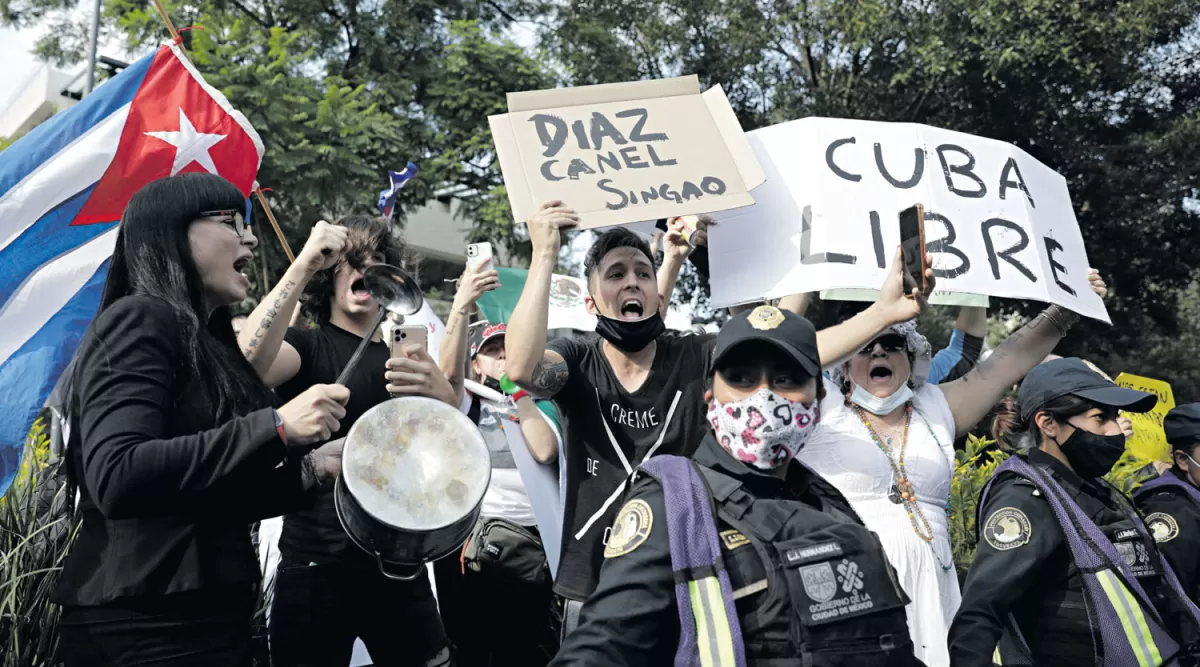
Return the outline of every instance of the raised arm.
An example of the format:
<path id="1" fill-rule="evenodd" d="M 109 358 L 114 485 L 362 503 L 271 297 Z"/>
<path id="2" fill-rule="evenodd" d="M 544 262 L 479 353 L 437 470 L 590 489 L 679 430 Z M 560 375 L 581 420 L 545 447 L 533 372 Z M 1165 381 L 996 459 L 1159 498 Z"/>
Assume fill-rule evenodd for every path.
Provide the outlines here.
<path id="1" fill-rule="evenodd" d="M 682 267 L 692 251 L 692 247 L 688 240 L 684 238 L 684 222 L 678 218 L 672 218 L 668 224 L 668 228 L 663 237 L 663 246 L 664 256 L 662 265 L 657 272 L 658 287 L 661 298 L 660 314 L 665 317 Z"/>
<path id="2" fill-rule="evenodd" d="M 506 371 L 511 380 L 539 397 L 546 398 L 552 397 L 566 384 L 567 366 L 561 355 L 546 351 L 550 284 L 561 244 L 561 229 L 574 226 L 579 220 L 578 215 L 559 201 L 548 201 L 527 220 L 533 250 L 529 270 L 521 296 L 511 315 L 505 338 Z"/>
<path id="3" fill-rule="evenodd" d="M 960 309 L 955 325 L 955 329 L 961 331 L 965 334 L 977 338 L 983 338 L 987 335 L 988 329 L 988 321 L 987 308 L 982 307 L 964 306 Z"/>
<path id="4" fill-rule="evenodd" d="M 274 387 L 294 377 L 300 368 L 300 358 L 295 349 L 284 341 L 284 334 L 295 316 L 299 297 L 310 279 L 319 271 L 333 265 L 341 255 L 346 244 L 347 228 L 320 220 L 314 227 L 306 244 L 282 278 L 247 318 L 238 337 L 239 346 L 265 384 Z"/>
<path id="5" fill-rule="evenodd" d="M 524 395 L 516 403 L 520 420 L 520 427 L 530 453 L 539 463 L 549 463 L 556 460 L 560 444 L 560 438 L 551 424 L 543 414 L 542 409 L 530 395 Z M 550 403 L 547 409 L 553 410 L 553 406 Z"/>
<path id="6" fill-rule="evenodd" d="M 931 361 L 928 378 L 929 384 L 938 384 L 955 380 L 964 376 L 975 366 L 981 353 L 983 339 L 987 332 L 987 312 L 986 308 L 964 306 L 960 308 L 958 317 L 948 345 L 934 355 Z"/>
<path id="7" fill-rule="evenodd" d="M 879 299 L 867 309 L 845 322 L 818 332 L 817 339 L 822 367 L 828 367 L 840 363 L 860 350 L 878 334 L 890 325 L 909 320 L 919 315 L 926 303 L 926 296 L 933 290 L 934 282 L 932 269 L 927 270 L 927 290 L 923 295 L 918 287 L 905 284 L 906 277 L 903 268 L 901 249 L 897 248 L 890 271 L 882 287 Z"/>
<path id="8" fill-rule="evenodd" d="M 1073 324 L 1079 320 L 1079 315 L 1052 304 L 1023 327 L 1011 335 L 985 360 L 959 380 L 938 385 L 945 395 L 955 421 L 957 433 L 960 437 L 970 431 L 1000 399 L 1007 390 L 1019 381 L 1051 352 Z M 1103 297 L 1107 292 L 1105 284 L 1097 272 L 1092 270 L 1088 277 L 1093 289 Z"/>
<path id="9" fill-rule="evenodd" d="M 468 335 L 470 315 L 475 310 L 476 302 L 482 294 L 500 287 L 498 273 L 488 265 L 484 267 L 472 267 L 469 262 L 458 282 L 458 288 L 452 304 L 440 350 L 439 367 L 453 389 L 458 401 L 462 402 L 466 369 L 469 357 L 468 348 Z"/>

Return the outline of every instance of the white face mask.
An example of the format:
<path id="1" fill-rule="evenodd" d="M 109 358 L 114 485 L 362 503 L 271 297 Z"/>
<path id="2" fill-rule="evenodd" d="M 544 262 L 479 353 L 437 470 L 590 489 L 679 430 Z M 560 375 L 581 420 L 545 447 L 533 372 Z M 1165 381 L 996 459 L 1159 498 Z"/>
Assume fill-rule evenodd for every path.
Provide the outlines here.
<path id="1" fill-rule="evenodd" d="M 819 419 L 819 403 L 815 400 L 810 406 L 782 397 L 764 386 L 746 398 L 724 404 L 713 398 L 707 416 L 719 444 L 727 451 L 746 464 L 762 470 L 774 469 L 787 464 L 802 448 Z"/>
<path id="2" fill-rule="evenodd" d="M 1200 487 L 1200 481 L 1197 481 L 1197 476 L 1200 476 L 1200 463 L 1198 463 L 1189 455 L 1185 453 L 1190 465 L 1189 464 L 1189 469 L 1185 476 L 1194 486 Z"/>
<path id="3" fill-rule="evenodd" d="M 892 394 L 883 398 L 878 397 L 865 390 L 856 384 L 849 400 L 870 413 L 882 416 L 890 413 L 913 398 L 913 392 L 906 382 Z"/>

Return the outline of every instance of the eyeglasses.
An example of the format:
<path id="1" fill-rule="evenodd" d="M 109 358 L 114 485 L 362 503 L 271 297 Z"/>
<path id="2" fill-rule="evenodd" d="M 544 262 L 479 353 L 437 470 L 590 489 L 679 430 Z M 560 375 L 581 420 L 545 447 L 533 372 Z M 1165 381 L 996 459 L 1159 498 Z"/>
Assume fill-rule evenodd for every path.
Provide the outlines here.
<path id="1" fill-rule="evenodd" d="M 229 226 L 233 229 L 239 238 L 243 238 L 247 229 L 249 229 L 249 225 L 245 222 L 244 218 L 239 219 L 237 215 L 243 212 L 236 209 L 225 209 L 221 210 L 206 211 L 198 214 L 197 219 L 221 217 L 220 222 Z"/>
<path id="2" fill-rule="evenodd" d="M 902 351 L 906 349 L 906 341 L 905 337 L 899 334 L 891 333 L 880 336 L 872 341 L 861 350 L 859 354 L 871 354 L 877 344 L 881 346 L 884 351 L 889 353 Z"/>

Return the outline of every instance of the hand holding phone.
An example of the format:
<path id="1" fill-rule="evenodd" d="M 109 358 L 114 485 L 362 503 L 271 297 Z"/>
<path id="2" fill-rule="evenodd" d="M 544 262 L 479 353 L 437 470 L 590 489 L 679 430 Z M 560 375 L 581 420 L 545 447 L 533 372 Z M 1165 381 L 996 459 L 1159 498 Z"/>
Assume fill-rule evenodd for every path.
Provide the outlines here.
<path id="1" fill-rule="evenodd" d="M 467 264 L 477 269 L 486 265 L 490 266 L 493 260 L 493 249 L 489 242 L 477 243 L 469 244 L 466 251 L 467 257 Z"/>
<path id="2" fill-rule="evenodd" d="M 906 286 L 906 292 L 914 287 L 919 288 L 923 294 L 927 291 L 928 286 L 926 276 L 926 244 L 925 239 L 923 205 L 916 204 L 899 213 L 901 244 Z"/>
<path id="3" fill-rule="evenodd" d="M 423 325 L 400 325 L 392 328 L 392 333 L 389 347 L 392 358 L 402 358 L 406 357 L 404 350 L 407 345 L 419 344 L 423 350 L 428 350 L 428 329 Z"/>

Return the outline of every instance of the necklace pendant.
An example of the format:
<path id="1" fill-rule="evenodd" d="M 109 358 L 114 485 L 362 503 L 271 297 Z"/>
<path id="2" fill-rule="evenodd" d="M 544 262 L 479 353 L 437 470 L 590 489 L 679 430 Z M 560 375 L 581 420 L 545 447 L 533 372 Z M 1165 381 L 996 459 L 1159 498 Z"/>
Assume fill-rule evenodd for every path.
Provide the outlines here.
<path id="1" fill-rule="evenodd" d="M 903 499 L 900 491 L 898 487 L 894 484 L 890 489 L 887 497 L 892 503 L 897 504 L 901 504 Z"/>

